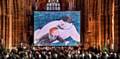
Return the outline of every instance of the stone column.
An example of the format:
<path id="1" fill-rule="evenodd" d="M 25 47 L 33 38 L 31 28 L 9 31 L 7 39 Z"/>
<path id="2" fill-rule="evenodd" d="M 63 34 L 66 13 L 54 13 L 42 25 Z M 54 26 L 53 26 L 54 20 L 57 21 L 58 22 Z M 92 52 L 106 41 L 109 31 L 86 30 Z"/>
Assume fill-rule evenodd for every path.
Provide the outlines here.
<path id="1" fill-rule="evenodd" d="M 8 13 L 9 21 L 9 49 L 13 48 L 12 47 L 12 18 L 13 20 L 12 16 L 13 4 L 13 0 L 9 0 L 8 3 L 8 8 L 9 12 L 8 10 L 9 14 Z"/>

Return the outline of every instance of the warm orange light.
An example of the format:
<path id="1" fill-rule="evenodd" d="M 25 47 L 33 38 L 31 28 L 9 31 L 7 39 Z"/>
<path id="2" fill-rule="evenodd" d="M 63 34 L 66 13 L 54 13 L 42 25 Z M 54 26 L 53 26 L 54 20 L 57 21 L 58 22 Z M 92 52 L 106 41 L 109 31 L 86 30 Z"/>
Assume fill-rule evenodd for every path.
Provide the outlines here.
<path id="1" fill-rule="evenodd" d="M 111 48 L 114 49 L 114 2 L 113 0 L 112 9 L 112 44 Z"/>

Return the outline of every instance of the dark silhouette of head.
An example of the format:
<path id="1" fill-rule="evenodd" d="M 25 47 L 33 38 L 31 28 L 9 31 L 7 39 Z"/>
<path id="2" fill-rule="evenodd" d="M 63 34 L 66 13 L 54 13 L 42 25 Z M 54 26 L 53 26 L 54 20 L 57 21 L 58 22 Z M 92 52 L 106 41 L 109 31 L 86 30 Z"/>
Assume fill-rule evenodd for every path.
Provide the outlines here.
<path id="1" fill-rule="evenodd" d="M 59 19 L 62 20 L 65 22 L 72 23 L 72 18 L 69 16 L 64 16 Z"/>

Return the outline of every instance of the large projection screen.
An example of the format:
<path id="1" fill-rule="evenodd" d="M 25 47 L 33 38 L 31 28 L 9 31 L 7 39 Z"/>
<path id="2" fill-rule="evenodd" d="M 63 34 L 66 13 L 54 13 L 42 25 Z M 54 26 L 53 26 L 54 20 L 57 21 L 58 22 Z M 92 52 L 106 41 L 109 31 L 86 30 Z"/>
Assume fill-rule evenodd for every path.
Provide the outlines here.
<path id="1" fill-rule="evenodd" d="M 34 45 L 37 46 L 75 46 L 79 44 L 80 42 L 80 11 L 34 11 Z"/>

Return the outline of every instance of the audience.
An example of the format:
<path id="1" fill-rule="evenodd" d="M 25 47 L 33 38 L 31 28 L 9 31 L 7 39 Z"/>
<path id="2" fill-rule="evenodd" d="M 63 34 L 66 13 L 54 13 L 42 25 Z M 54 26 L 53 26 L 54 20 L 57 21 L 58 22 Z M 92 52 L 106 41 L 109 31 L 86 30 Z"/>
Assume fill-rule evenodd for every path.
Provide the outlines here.
<path id="1" fill-rule="evenodd" d="M 30 47 L 22 46 L 18 46 L 18 47 L 11 50 L 7 50 L 2 47 L 0 49 L 0 59 L 120 59 L 120 54 L 113 51 L 108 52 L 104 51 L 104 52 L 97 49 L 94 50 L 93 48 L 87 49 L 89 50 L 81 49 L 81 47 L 36 47 L 34 46 Z"/>

